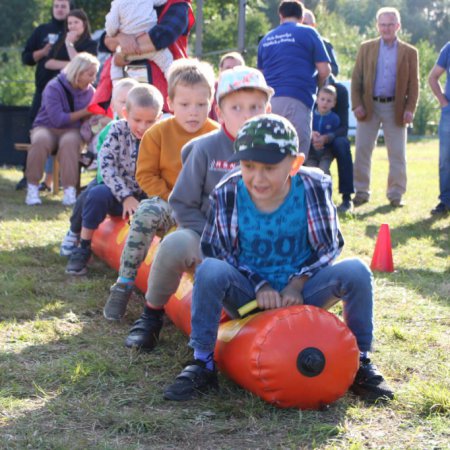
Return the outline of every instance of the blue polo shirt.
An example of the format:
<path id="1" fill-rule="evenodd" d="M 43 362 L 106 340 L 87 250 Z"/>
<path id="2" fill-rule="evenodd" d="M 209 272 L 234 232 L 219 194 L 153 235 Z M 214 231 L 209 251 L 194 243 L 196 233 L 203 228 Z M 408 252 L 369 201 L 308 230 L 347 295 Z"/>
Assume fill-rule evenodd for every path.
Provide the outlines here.
<path id="1" fill-rule="evenodd" d="M 258 48 L 258 68 L 263 72 L 267 82 L 275 91 L 275 96 L 285 96 L 294 98 L 305 104 L 311 110 L 315 101 L 317 89 L 317 76 L 316 63 L 323 62 L 331 62 L 324 44 L 316 29 L 291 22 L 286 22 L 269 32 L 260 42 Z"/>
<path id="2" fill-rule="evenodd" d="M 450 101 L 450 42 L 448 42 L 441 50 L 436 64 L 442 68 L 446 70 L 446 75 L 447 75 L 445 87 L 445 94 L 446 98 Z"/>

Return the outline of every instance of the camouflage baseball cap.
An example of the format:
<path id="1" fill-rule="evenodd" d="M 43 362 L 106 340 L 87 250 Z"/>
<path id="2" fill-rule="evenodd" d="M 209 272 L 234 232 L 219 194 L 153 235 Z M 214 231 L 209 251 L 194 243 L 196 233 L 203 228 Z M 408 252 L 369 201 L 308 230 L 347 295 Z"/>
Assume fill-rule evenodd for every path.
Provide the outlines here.
<path id="1" fill-rule="evenodd" d="M 252 118 L 245 122 L 238 132 L 234 145 L 234 154 L 229 160 L 230 162 L 242 160 L 249 160 L 269 164 L 275 164 L 280 162 L 288 155 L 298 156 L 300 154 L 298 150 L 299 141 L 296 131 L 292 124 L 287 119 L 275 114 L 264 114 Z"/>

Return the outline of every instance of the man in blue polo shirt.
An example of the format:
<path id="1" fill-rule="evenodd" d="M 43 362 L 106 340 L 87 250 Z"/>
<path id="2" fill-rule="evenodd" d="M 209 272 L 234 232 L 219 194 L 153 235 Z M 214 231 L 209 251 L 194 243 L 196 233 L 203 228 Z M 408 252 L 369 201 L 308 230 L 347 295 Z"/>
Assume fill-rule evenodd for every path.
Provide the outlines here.
<path id="1" fill-rule="evenodd" d="M 272 111 L 289 119 L 296 129 L 299 137 L 300 151 L 308 156 L 311 136 L 311 125 L 312 111 L 318 86 L 322 85 L 331 73 L 330 60 L 323 42 L 317 31 L 310 27 L 301 25 L 304 7 L 299 0 L 283 0 L 279 7 L 280 25 L 265 35 L 258 45 L 258 68 L 263 72 L 268 84 L 274 89 L 275 93 L 271 100 Z"/>
<path id="2" fill-rule="evenodd" d="M 440 190 L 439 203 L 431 212 L 432 215 L 446 215 L 450 213 L 450 40 L 441 50 L 437 61 L 429 75 L 428 81 L 431 88 L 440 105 L 441 111 L 441 116 L 439 126 L 439 146 L 440 150 L 439 157 L 439 184 Z M 445 89 L 442 88 L 439 79 L 445 73 L 446 77 Z"/>

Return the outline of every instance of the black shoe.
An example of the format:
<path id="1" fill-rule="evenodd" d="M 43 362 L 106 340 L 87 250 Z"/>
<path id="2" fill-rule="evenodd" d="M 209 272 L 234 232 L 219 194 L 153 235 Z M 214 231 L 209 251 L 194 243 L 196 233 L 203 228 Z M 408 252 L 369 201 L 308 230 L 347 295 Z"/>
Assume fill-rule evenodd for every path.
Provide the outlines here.
<path id="1" fill-rule="evenodd" d="M 159 341 L 159 336 L 163 323 L 163 312 L 159 315 L 155 314 L 148 314 L 144 312 L 138 320 L 133 325 L 125 341 L 125 346 L 129 348 L 134 348 L 140 351 L 152 351 Z"/>
<path id="2" fill-rule="evenodd" d="M 435 208 L 430 211 L 431 215 L 445 215 L 449 213 L 450 211 L 450 207 L 441 202 L 435 207 Z"/>
<path id="3" fill-rule="evenodd" d="M 51 189 L 45 182 L 41 182 L 39 185 L 38 190 L 41 192 L 50 192 L 51 190 Z"/>
<path id="4" fill-rule="evenodd" d="M 193 362 L 186 366 L 180 374 L 176 378 L 174 383 L 165 389 L 164 394 L 164 399 L 176 401 L 185 401 L 193 398 L 200 394 L 205 393 L 209 390 L 218 388 L 217 372 L 214 370 L 208 370 L 203 361 L 195 360 Z"/>
<path id="5" fill-rule="evenodd" d="M 353 383 L 350 387 L 350 390 L 363 399 L 369 402 L 383 401 L 392 400 L 394 397 L 394 392 L 388 385 L 381 374 L 377 369 L 376 366 L 371 363 L 369 358 L 365 358 L 360 360 L 360 365 Z"/>
<path id="6" fill-rule="evenodd" d="M 26 177 L 24 177 L 16 184 L 15 189 L 16 190 L 25 190 L 27 187 L 27 181 Z"/>
<path id="7" fill-rule="evenodd" d="M 85 248 L 77 247 L 72 253 L 69 258 L 66 268 L 65 272 L 66 274 L 75 275 L 81 276 L 87 274 L 87 264 L 91 256 L 92 252 L 90 248 Z"/>
<path id="8" fill-rule="evenodd" d="M 337 211 L 341 213 L 353 212 L 353 202 L 350 200 L 343 200 L 341 204 L 337 207 Z"/>
<path id="9" fill-rule="evenodd" d="M 400 208 L 405 206 L 405 203 L 400 199 L 393 199 L 395 200 L 390 200 L 390 205 L 395 208 Z"/>
<path id="10" fill-rule="evenodd" d="M 355 207 L 357 207 L 369 202 L 369 199 L 366 197 L 364 197 L 361 195 L 356 194 L 354 198 L 353 199 L 353 203 Z"/>

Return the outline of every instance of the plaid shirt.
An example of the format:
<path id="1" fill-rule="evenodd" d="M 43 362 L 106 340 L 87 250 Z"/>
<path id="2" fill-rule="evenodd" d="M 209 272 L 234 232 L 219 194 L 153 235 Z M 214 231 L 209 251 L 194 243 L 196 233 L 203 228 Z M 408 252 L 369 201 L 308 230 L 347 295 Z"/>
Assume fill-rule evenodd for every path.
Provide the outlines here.
<path id="1" fill-rule="evenodd" d="M 290 278 L 306 275 L 311 276 L 322 268 L 330 264 L 339 254 L 345 242 L 339 229 L 339 223 L 335 206 L 332 201 L 332 191 L 331 178 L 316 170 L 302 168 L 297 175 L 292 178 L 292 182 L 297 183 L 303 180 L 305 191 L 307 208 L 308 238 L 312 252 L 311 256 Z M 267 281 L 244 265 L 239 265 L 238 258 L 239 253 L 237 195 L 237 185 L 242 173 L 238 171 L 231 174 L 219 183 L 210 196 L 211 204 L 206 224 L 201 239 L 201 246 L 204 256 L 217 258 L 225 261 L 234 266 L 250 280 L 254 286 L 256 291 Z"/>

